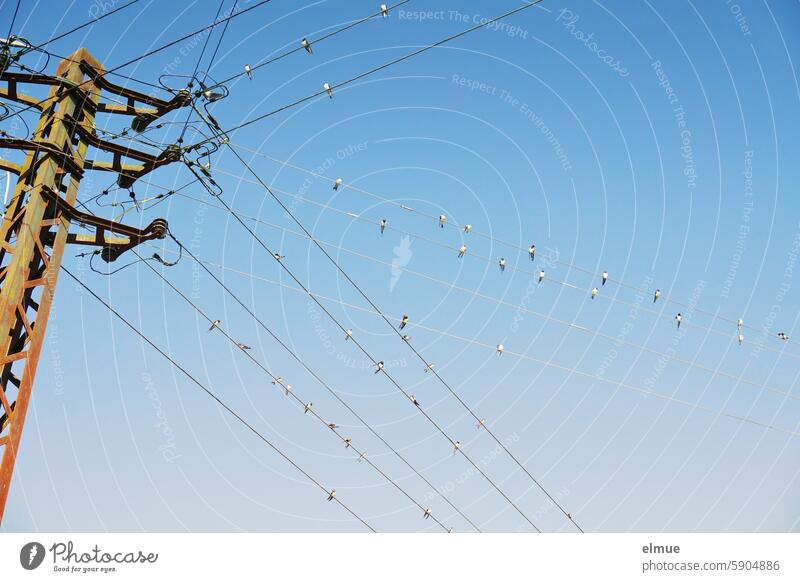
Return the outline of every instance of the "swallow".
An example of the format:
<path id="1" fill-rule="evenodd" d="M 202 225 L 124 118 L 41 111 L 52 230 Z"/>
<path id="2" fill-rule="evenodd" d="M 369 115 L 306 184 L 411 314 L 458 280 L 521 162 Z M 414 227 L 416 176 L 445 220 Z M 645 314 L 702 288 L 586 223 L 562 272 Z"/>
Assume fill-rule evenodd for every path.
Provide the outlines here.
<path id="1" fill-rule="evenodd" d="M 385 4 L 381 4 L 380 7 L 381 12 L 382 16 L 384 19 L 388 18 L 388 12 L 389 10 L 387 5 Z"/>
<path id="2" fill-rule="evenodd" d="M 376 368 L 375 373 L 376 374 L 384 369 L 384 363 L 385 362 L 381 361 L 376 364 Z"/>
<path id="3" fill-rule="evenodd" d="M 309 402 L 310 403 L 305 404 L 304 409 L 304 414 L 309 412 L 312 409 L 313 403 Z"/>
<path id="4" fill-rule="evenodd" d="M 742 320 L 741 318 L 737 320 L 737 329 L 741 330 L 743 326 L 743 318 Z"/>
<path id="5" fill-rule="evenodd" d="M 326 82 L 324 83 L 323 84 L 323 90 L 328 94 L 329 98 L 333 99 L 333 90 L 330 84 Z"/>
<path id="6" fill-rule="evenodd" d="M 280 254 L 276 252 L 274 252 L 273 255 L 274 258 L 279 261 L 283 260 L 285 257 L 285 255 Z"/>
<path id="7" fill-rule="evenodd" d="M 504 345 L 501 343 L 496 346 L 496 352 L 499 356 L 500 355 L 503 353 L 504 349 Z"/>
<path id="8" fill-rule="evenodd" d="M 435 364 L 433 363 L 429 363 L 424 369 L 423 371 L 426 372 L 433 371 Z"/>
<path id="9" fill-rule="evenodd" d="M 454 446 L 453 455 L 454 455 L 460 450 L 461 446 L 461 445 L 460 441 L 456 441 L 454 444 Z"/>
<path id="10" fill-rule="evenodd" d="M 334 489 L 335 490 L 331 490 L 329 494 L 327 499 L 328 501 L 332 501 L 336 496 L 336 490 Z"/>
<path id="11" fill-rule="evenodd" d="M 787 341 L 789 340 L 789 336 L 787 334 L 783 332 L 779 332 L 777 335 L 777 337 L 783 341 Z"/>
<path id="12" fill-rule="evenodd" d="M 285 395 L 288 396 L 292 389 L 292 387 L 290 384 L 286 384 L 285 387 Z"/>
<path id="13" fill-rule="evenodd" d="M 332 430 L 334 430 L 338 428 L 338 425 L 335 423 L 328 423 L 328 427 Z"/>
<path id="14" fill-rule="evenodd" d="M 675 317 L 675 319 L 677 323 L 677 327 L 679 330 L 683 317 L 681 313 L 678 313 Z"/>
<path id="15" fill-rule="evenodd" d="M 463 232 L 467 234 L 471 232 L 472 228 L 472 225 L 468 224 L 465 224 L 463 228 Z"/>
<path id="16" fill-rule="evenodd" d="M 388 222 L 386 219 L 381 219 L 380 224 L 380 231 L 381 235 L 383 235 Z"/>
<path id="17" fill-rule="evenodd" d="M 343 185 L 343 181 L 341 178 L 337 178 L 334 183 L 333 188 L 334 191 L 338 191 L 342 186 Z"/>
<path id="18" fill-rule="evenodd" d="M 654 293 L 653 299 L 653 303 L 657 303 L 656 302 L 659 298 L 661 294 L 660 289 L 656 289 Z"/>
<path id="19" fill-rule="evenodd" d="M 237 346 L 242 350 L 250 350 L 251 348 L 251 347 L 243 343 L 237 343 Z"/>
<path id="20" fill-rule="evenodd" d="M 740 333 L 739 335 L 738 333 L 738 339 L 739 345 L 742 345 L 744 340 L 744 335 Z"/>
<path id="21" fill-rule="evenodd" d="M 403 335 L 402 338 L 403 341 L 408 342 L 412 339 L 411 338 L 409 335 Z"/>
<path id="22" fill-rule="evenodd" d="M 467 250 L 467 246 L 463 244 L 459 247 L 458 258 L 463 258 Z"/>
<path id="23" fill-rule="evenodd" d="M 283 385 L 283 378 L 279 376 L 279 377 L 274 378 L 271 383 L 274 385 L 279 385 L 277 384 Z"/>
<path id="24" fill-rule="evenodd" d="M 601 276 L 601 286 L 604 286 L 608 280 L 608 272 L 604 270 Z"/>
<path id="25" fill-rule="evenodd" d="M 446 217 L 444 214 L 440 214 L 438 220 L 440 228 L 444 228 L 445 223 L 446 221 Z"/>
<path id="26" fill-rule="evenodd" d="M 247 74 L 248 79 L 252 80 L 252 70 L 249 64 L 245 64 L 244 69 L 246 76 Z"/>
<path id="27" fill-rule="evenodd" d="M 348 329 L 346 332 L 345 339 L 346 340 L 350 339 L 353 335 L 353 331 L 352 329 Z"/>
<path id="28" fill-rule="evenodd" d="M 427 519 L 432 515 L 432 510 L 429 508 L 427 508 L 424 512 L 424 518 Z"/>
<path id="29" fill-rule="evenodd" d="M 476 426 L 476 428 L 480 429 L 481 427 L 485 427 L 486 423 L 486 420 L 481 418 Z"/>
<path id="30" fill-rule="evenodd" d="M 503 257 L 501 257 L 498 264 L 499 264 L 499 268 L 501 273 L 504 272 L 504 271 L 506 267 L 506 259 Z"/>
<path id="31" fill-rule="evenodd" d="M 301 46 L 305 49 L 308 54 L 313 54 L 313 50 L 309 41 L 305 38 L 303 38 L 301 42 Z"/>
<path id="32" fill-rule="evenodd" d="M 352 439 L 348 437 L 344 439 L 345 448 L 349 448 L 350 447 L 352 443 Z"/>
<path id="33" fill-rule="evenodd" d="M 599 294 L 599 290 L 595 287 L 594 287 L 591 292 L 591 298 L 593 301 L 598 294 Z"/>
<path id="34" fill-rule="evenodd" d="M 540 270 L 538 278 L 538 282 L 540 285 L 543 281 L 545 277 L 545 272 L 544 270 Z"/>
<path id="35" fill-rule="evenodd" d="M 409 315 L 403 315 L 403 316 L 399 325 L 399 329 L 404 329 L 408 323 L 409 319 Z"/>
<path id="36" fill-rule="evenodd" d="M 415 406 L 419 407 L 420 405 L 420 404 L 414 395 L 410 395 L 409 397 L 411 401 Z"/>
<path id="37" fill-rule="evenodd" d="M 357 461 L 360 462 L 367 457 L 367 453 L 365 452 L 361 452 L 358 457 Z"/>
<path id="38" fill-rule="evenodd" d="M 213 322 L 208 330 L 208 332 L 210 332 L 219 327 L 219 326 L 221 322 L 219 319 L 214 321 Z"/>
<path id="39" fill-rule="evenodd" d="M 529 257 L 531 261 L 533 261 L 535 257 L 536 248 L 535 244 L 531 244 L 528 250 Z"/>

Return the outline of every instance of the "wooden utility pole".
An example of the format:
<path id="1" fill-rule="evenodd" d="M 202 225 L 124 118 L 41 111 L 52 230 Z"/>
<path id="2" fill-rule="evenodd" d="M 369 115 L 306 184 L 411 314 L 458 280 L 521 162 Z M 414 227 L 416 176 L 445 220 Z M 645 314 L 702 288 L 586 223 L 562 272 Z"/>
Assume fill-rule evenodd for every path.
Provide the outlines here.
<path id="1" fill-rule="evenodd" d="M 18 180 L 0 230 L 0 411 L 0 522 L 3 515 L 11 481 L 65 245 L 69 243 L 94 245 L 104 260 L 113 261 L 124 251 L 146 240 L 164 238 L 167 231 L 166 220 L 156 220 L 144 229 L 129 227 L 76 210 L 75 205 L 81 179 L 87 170 L 115 172 L 120 186 L 129 187 L 139 176 L 180 158 L 180 149 L 171 147 L 155 156 L 97 138 L 94 118 L 99 112 L 133 116 L 132 128 L 140 132 L 153 120 L 167 112 L 190 103 L 191 96 L 183 90 L 167 102 L 105 81 L 103 66 L 83 48 L 59 63 L 55 76 L 11 72 L 6 67 L 0 68 L 0 100 L 12 100 L 39 110 L 40 117 L 33 135 L 23 140 L 0 133 L 0 151 L 5 148 L 26 151 L 24 162 L 18 165 L 0 157 L 0 169 L 17 174 Z M 20 83 L 50 86 L 47 100 L 41 100 L 17 92 Z M 113 154 L 111 161 L 91 160 L 86 157 L 90 147 Z M 103 103 L 100 96 L 104 91 L 125 98 L 126 104 Z M 95 229 L 91 234 L 70 233 L 71 221 Z M 125 164 L 122 158 L 130 158 L 139 163 Z M 123 235 L 109 238 L 106 233 Z"/>

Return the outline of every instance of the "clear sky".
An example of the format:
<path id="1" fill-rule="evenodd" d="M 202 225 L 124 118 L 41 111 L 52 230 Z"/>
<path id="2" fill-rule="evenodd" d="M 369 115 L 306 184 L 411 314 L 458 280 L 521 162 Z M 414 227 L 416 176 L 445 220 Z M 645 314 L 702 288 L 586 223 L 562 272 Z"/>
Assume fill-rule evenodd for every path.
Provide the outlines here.
<path id="1" fill-rule="evenodd" d="M 800 208 L 797 192 L 800 8 L 796 2 L 545 2 L 474 33 L 233 133 L 230 141 L 276 193 L 389 318 L 409 314 L 411 341 L 461 397 L 587 531 L 800 531 L 798 343 Z M 363 527 L 231 417 L 68 278 L 61 275 L 3 526 L 6 531 L 362 531 Z M 176 196 L 123 220 L 140 225 L 165 216 L 174 235 L 206 261 L 273 331 L 465 514 L 486 531 L 531 531 L 530 526 L 371 364 L 305 294 L 269 283 L 294 284 L 247 232 L 195 183 L 183 192 L 209 204 Z M 67 248 L 66 265 L 379 531 L 436 531 L 431 519 L 274 386 L 262 372 L 141 263 L 106 278 Z M 498 485 L 543 531 L 571 531 L 564 517 L 463 409 L 307 238 L 225 147 L 210 158 L 226 204 L 259 220 L 257 234 L 312 291 L 334 300 L 325 303 Z M 412 2 L 393 12 L 278 61 L 228 83 L 229 96 L 208 107 L 224 128 L 241 123 L 515 7 L 519 1 Z M 275 373 L 287 379 L 320 416 L 335 423 L 413 498 L 459 532 L 471 527 L 274 342 L 210 277 L 185 257 L 163 273 Z M 223 78 L 377 10 L 378 2 L 358 0 L 273 1 L 231 21 L 210 72 Z M 83 45 L 110 68 L 212 22 L 219 2 L 143 2 L 46 47 L 62 57 Z M 13 32 L 36 44 L 122 3 L 23 0 Z M 206 38 L 199 35 L 119 71 L 154 84 L 164 73 L 192 74 Z M 140 200 L 187 183 L 193 176 L 177 163 L 159 170 L 133 188 Z M 166 117 L 175 123 L 146 135 L 163 144 L 175 142 L 187 110 Z M 112 183 L 109 174 L 88 174 L 80 189 L 86 202 Z M 16 2 L 0 4 L 0 30 L 5 34 Z M 217 27 L 199 67 L 205 71 L 221 30 Z M 102 118 L 97 127 L 119 131 L 127 120 Z M 112 218 L 120 209 L 90 202 L 91 211 Z M 100 204 L 127 200 L 127 191 L 113 191 Z M 164 93 L 118 77 L 117 81 L 164 97 Z M 30 54 L 24 64 L 39 69 L 45 58 Z M 187 78 L 163 77 L 173 89 L 185 86 Z M 737 340 L 736 319 L 745 321 L 743 346 Z M 8 118 L 0 129 L 25 131 Z M 434 217 L 444 213 L 449 226 L 440 229 Z M 533 242 L 538 250 L 532 263 L 525 250 Z M 330 180 L 339 177 L 346 186 L 334 192 Z M 381 237 L 377 224 L 384 217 L 390 226 Z M 449 223 L 474 226 L 466 235 Z M 186 143 L 202 139 L 189 129 Z"/>

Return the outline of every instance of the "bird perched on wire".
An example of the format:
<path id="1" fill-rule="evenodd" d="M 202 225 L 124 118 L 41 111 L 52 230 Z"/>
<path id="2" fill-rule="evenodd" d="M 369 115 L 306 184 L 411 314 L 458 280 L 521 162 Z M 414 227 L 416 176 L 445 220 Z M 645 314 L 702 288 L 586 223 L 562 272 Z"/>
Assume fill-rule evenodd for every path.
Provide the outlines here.
<path id="1" fill-rule="evenodd" d="M 601 276 L 601 286 L 604 286 L 608 280 L 608 276 L 609 276 L 607 271 L 603 271 L 602 275 Z"/>
<path id="2" fill-rule="evenodd" d="M 464 244 L 463 244 L 459 247 L 458 258 L 463 258 L 467 250 L 467 246 Z"/>
<path id="3" fill-rule="evenodd" d="M 594 300 L 595 298 L 599 293 L 599 291 L 597 287 L 594 287 L 591 292 L 591 299 Z"/>
<path id="4" fill-rule="evenodd" d="M 309 412 L 312 408 L 313 407 L 313 403 L 309 402 L 310 403 L 305 404 L 304 409 L 304 414 Z"/>
<path id="5" fill-rule="evenodd" d="M 332 100 L 333 95 L 333 91 L 332 87 L 329 83 L 325 82 L 324 84 L 323 82 L 323 90 L 328 94 L 329 98 L 331 98 Z"/>
<path id="6" fill-rule="evenodd" d="M 283 385 L 283 378 L 279 376 L 279 377 L 274 378 L 271 383 L 274 385 Z"/>
<path id="7" fill-rule="evenodd" d="M 384 369 L 384 363 L 383 361 L 379 361 L 376 365 L 376 369 L 374 373 L 376 374 Z"/>
<path id="8" fill-rule="evenodd" d="M 654 293 L 653 299 L 653 303 L 657 303 L 656 302 L 659 298 L 661 294 L 660 289 L 656 289 Z"/>
<path id="9" fill-rule="evenodd" d="M 337 191 L 342 187 L 343 183 L 343 182 L 342 178 L 336 178 L 336 179 L 333 186 L 333 191 Z"/>
<path id="10" fill-rule="evenodd" d="M 387 219 L 381 219 L 380 224 L 380 232 L 382 236 L 388 223 Z"/>
<path id="11" fill-rule="evenodd" d="M 433 371 L 435 364 L 433 363 L 429 363 L 424 369 L 423 371 L 426 372 Z"/>
<path id="12" fill-rule="evenodd" d="M 327 499 L 328 501 L 332 501 L 336 496 L 336 490 L 334 489 L 330 491 L 330 492 Z"/>
<path id="13" fill-rule="evenodd" d="M 432 511 L 430 508 L 426 508 L 424 512 L 424 518 L 427 519 L 432 515 Z"/>
<path id="14" fill-rule="evenodd" d="M 247 74 L 248 79 L 252 80 L 252 69 L 249 64 L 245 64 L 244 69 L 246 76 Z"/>
<path id="15" fill-rule="evenodd" d="M 221 322 L 218 318 L 217 320 L 214 320 L 208 330 L 209 333 L 215 329 L 219 328 Z"/>
<path id="16" fill-rule="evenodd" d="M 344 442 L 345 446 L 346 449 L 350 447 L 352 443 L 352 439 L 350 437 L 346 437 L 348 438 L 345 438 L 343 442 Z"/>
<path id="17" fill-rule="evenodd" d="M 286 384 L 285 387 L 285 395 L 288 396 L 292 389 L 292 388 L 291 384 Z"/>
<path id="18" fill-rule="evenodd" d="M 545 277 L 545 272 L 544 270 L 540 270 L 538 278 L 538 282 L 540 285 L 543 281 Z"/>
<path id="19" fill-rule="evenodd" d="M 533 261 L 535 257 L 536 248 L 535 244 L 531 244 L 528 250 L 529 257 L 531 261 Z"/>
<path id="20" fill-rule="evenodd" d="M 399 327 L 401 330 L 405 328 L 409 321 L 409 316 L 404 314 L 400 322 Z"/>
<path id="21" fill-rule="evenodd" d="M 274 258 L 279 261 L 283 260 L 285 257 L 285 255 L 283 255 L 277 252 L 274 252 L 273 255 Z"/>
<path id="22" fill-rule="evenodd" d="M 353 331 L 352 329 L 348 329 L 346 332 L 345 339 L 346 340 L 350 339 L 353 335 Z"/>
<path id="23" fill-rule="evenodd" d="M 357 461 L 360 462 L 367 457 L 367 453 L 365 452 L 361 452 L 358 457 Z"/>
<path id="24" fill-rule="evenodd" d="M 454 444 L 454 446 L 453 455 L 454 455 L 460 450 L 461 446 L 461 445 L 460 441 L 456 441 Z"/>
<path id="25" fill-rule="evenodd" d="M 463 228 L 463 232 L 468 234 L 469 233 L 470 233 L 472 229 L 472 225 L 468 224 L 465 224 Z"/>
<path id="26" fill-rule="evenodd" d="M 737 329 L 741 330 L 743 326 L 743 318 L 742 320 L 741 318 L 737 320 Z"/>
<path id="27" fill-rule="evenodd" d="M 476 428 L 481 429 L 479 428 L 485 427 L 486 423 L 486 420 L 481 418 L 476 426 Z"/>
<path id="28" fill-rule="evenodd" d="M 498 263 L 499 264 L 499 268 L 501 273 L 504 272 L 504 271 L 506 267 L 506 259 L 503 257 L 501 257 Z"/>
<path id="29" fill-rule="evenodd" d="M 738 341 L 739 345 L 742 345 L 744 340 L 744 335 L 740 333 L 738 335 Z"/>
<path id="30" fill-rule="evenodd" d="M 440 228 L 444 228 L 447 218 L 446 217 L 444 214 L 440 214 L 438 220 Z"/>
<path id="31" fill-rule="evenodd" d="M 675 319 L 677 323 L 677 328 L 679 329 L 683 318 L 682 314 L 679 312 L 675 317 Z"/>
<path id="32" fill-rule="evenodd" d="M 783 341 L 787 341 L 789 340 L 789 336 L 785 333 L 783 332 L 779 332 L 777 335 L 778 338 Z"/>
<path id="33" fill-rule="evenodd" d="M 381 12 L 382 16 L 384 19 L 388 18 L 388 12 L 389 10 L 387 5 L 385 4 L 381 4 L 380 7 Z"/>
<path id="34" fill-rule="evenodd" d="M 408 342 L 412 339 L 411 338 L 409 335 L 403 335 L 402 338 L 403 341 Z"/>
<path id="35" fill-rule="evenodd" d="M 250 350 L 251 348 L 251 347 L 243 343 L 237 343 L 237 346 L 242 350 Z"/>
<path id="36" fill-rule="evenodd" d="M 409 396 L 409 397 L 411 401 L 415 406 L 419 407 L 420 405 L 419 401 L 416 398 L 413 394 Z"/>
<path id="37" fill-rule="evenodd" d="M 504 345 L 501 343 L 496 345 L 496 352 L 499 356 L 500 355 L 504 352 Z"/>
<path id="38" fill-rule="evenodd" d="M 313 54 L 313 50 L 309 41 L 305 38 L 303 38 L 301 42 L 301 46 L 305 49 L 308 54 Z"/>
<path id="39" fill-rule="evenodd" d="M 338 425 L 335 423 L 328 423 L 328 427 L 332 430 L 334 430 L 338 428 Z"/>

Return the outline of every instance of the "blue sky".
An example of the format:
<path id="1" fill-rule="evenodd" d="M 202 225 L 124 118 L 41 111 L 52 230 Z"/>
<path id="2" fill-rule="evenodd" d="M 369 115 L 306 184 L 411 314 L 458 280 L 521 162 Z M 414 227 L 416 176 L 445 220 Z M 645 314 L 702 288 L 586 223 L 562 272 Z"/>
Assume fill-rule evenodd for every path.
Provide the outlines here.
<path id="1" fill-rule="evenodd" d="M 797 80 L 798 8 L 797 3 L 733 2 L 545 2 L 492 29 L 483 29 L 336 91 L 232 133 L 232 143 L 267 183 L 304 201 L 278 194 L 388 317 L 410 314 L 412 341 L 447 381 L 587 531 L 796 531 L 800 529 L 798 392 L 798 344 L 776 339 L 779 331 L 795 336 L 798 314 L 795 271 L 800 233 L 800 206 L 792 186 L 798 182 Z M 4 524 L 7 531 L 360 531 L 364 528 L 233 420 L 70 280 L 61 276 Z M 134 224 L 165 216 L 174 235 L 208 261 L 242 299 L 392 445 L 485 531 L 530 531 L 530 526 L 383 377 L 374 375 L 365 359 L 305 295 L 263 280 L 293 283 L 245 230 L 223 211 L 175 195 L 156 207 L 124 218 Z M 267 377 L 142 264 L 103 278 L 68 247 L 63 264 L 109 301 L 380 531 L 434 531 L 415 506 L 272 386 Z M 568 531 L 564 518 L 436 380 L 377 316 L 341 304 L 369 307 L 332 265 L 298 230 L 225 147 L 210 159 L 227 204 L 259 220 L 257 234 L 311 290 L 337 301 L 326 303 L 482 468 L 545 531 Z M 301 51 L 228 84 L 229 96 L 210 107 L 221 126 L 229 128 L 515 7 L 518 2 L 413 2 L 315 46 L 313 57 Z M 340 425 L 404 489 L 460 532 L 471 528 L 288 356 L 216 283 L 185 258 L 164 274 L 252 351 L 254 357 L 293 385 L 320 415 Z M 376 2 L 331 0 L 301 4 L 275 0 L 230 23 L 210 73 L 220 79 L 374 11 Z M 220 4 L 209 1 L 165 4 L 145 1 L 46 48 L 62 56 L 83 45 L 109 68 L 210 23 Z M 60 3 L 23 0 L 14 32 L 36 44 L 103 12 L 102 3 L 74 3 L 66 16 Z M 119 71 L 152 83 L 165 72 L 192 74 L 205 39 L 201 35 Z M 162 167 L 134 188 L 140 200 L 191 180 L 185 166 Z M 88 201 L 113 181 L 100 173 L 86 176 L 79 197 Z M 180 124 L 147 135 L 164 143 L 175 141 Z M 594 301 L 589 293 L 605 269 L 612 278 Z M 439 213 L 474 232 L 436 227 Z M 221 31 L 216 30 L 199 68 L 204 71 Z M 745 319 L 745 343 L 739 347 L 734 320 Z M 99 128 L 121 129 L 125 120 L 101 119 Z M 0 29 L 7 28 L 13 2 L 5 0 Z M 314 177 L 262 155 L 325 174 Z M 93 212 L 115 217 L 115 209 L 91 204 Z M 332 191 L 330 178 L 358 188 Z M 539 251 L 531 264 L 524 249 L 533 242 Z M 375 223 L 383 217 L 390 223 L 382 238 Z M 679 310 L 686 316 L 680 332 L 672 319 Z M 546 268 L 546 284 L 536 285 L 534 274 Z M 655 287 L 670 301 L 651 302 Z M 469 250 L 463 261 L 455 256 L 462 242 Z M 196 183 L 184 192 L 204 198 Z M 178 89 L 186 78 L 164 79 Z M 186 110 L 166 119 L 184 122 Z M 501 255 L 512 268 L 499 272 Z"/>

